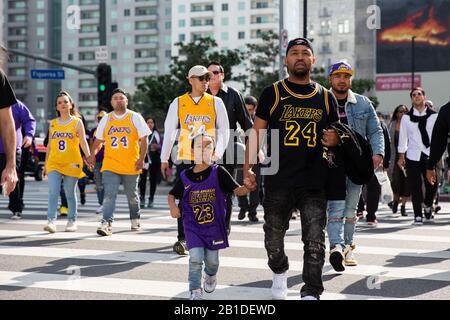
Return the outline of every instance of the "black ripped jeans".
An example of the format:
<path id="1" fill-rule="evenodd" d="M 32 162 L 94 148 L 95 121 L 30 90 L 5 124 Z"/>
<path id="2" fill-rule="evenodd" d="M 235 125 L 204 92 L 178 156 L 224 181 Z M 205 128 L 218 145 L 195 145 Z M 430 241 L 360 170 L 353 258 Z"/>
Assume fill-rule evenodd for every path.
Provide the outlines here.
<path id="1" fill-rule="evenodd" d="M 288 257 L 286 256 L 284 248 L 284 239 L 286 232 L 289 228 L 289 223 L 291 216 L 291 211 L 295 208 L 301 212 L 302 239 L 304 246 L 303 268 L 302 277 L 305 284 L 301 289 L 301 297 L 309 295 L 319 297 L 324 290 L 323 286 L 322 275 L 325 257 L 325 246 L 326 208 L 326 197 L 324 191 L 315 191 L 302 189 L 286 190 L 273 190 L 267 189 L 264 201 L 264 218 L 265 246 L 268 257 L 268 264 L 271 270 L 275 273 L 283 273 L 289 269 Z"/>

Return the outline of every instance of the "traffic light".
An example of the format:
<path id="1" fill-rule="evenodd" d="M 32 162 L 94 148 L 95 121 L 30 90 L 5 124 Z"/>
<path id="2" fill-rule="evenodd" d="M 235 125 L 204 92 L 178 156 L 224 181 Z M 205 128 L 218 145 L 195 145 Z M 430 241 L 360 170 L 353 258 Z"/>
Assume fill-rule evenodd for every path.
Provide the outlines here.
<path id="1" fill-rule="evenodd" d="M 113 89 L 112 86 L 112 81 L 111 66 L 105 63 L 102 63 L 97 66 L 96 73 L 97 80 L 98 86 L 98 110 L 104 110 L 108 112 L 112 110 L 110 103 L 111 95 Z"/>

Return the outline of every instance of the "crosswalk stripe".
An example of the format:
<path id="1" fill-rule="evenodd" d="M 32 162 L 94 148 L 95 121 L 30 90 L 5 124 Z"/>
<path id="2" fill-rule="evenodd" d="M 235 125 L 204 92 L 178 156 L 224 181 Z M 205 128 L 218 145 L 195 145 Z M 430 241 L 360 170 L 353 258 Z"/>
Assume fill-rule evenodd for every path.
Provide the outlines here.
<path id="1" fill-rule="evenodd" d="M 172 254 L 150 253 L 127 252 L 96 250 L 54 248 L 47 248 L 43 250 L 39 247 L 32 247 L 0 246 L 0 255 L 38 257 L 61 258 L 83 259 L 90 260 L 101 260 L 135 262 L 140 262 L 158 264 L 189 265 L 189 260 L 188 256 L 182 257 Z M 438 281 L 450 281 L 450 271 L 436 269 L 432 269 L 405 267 L 390 267 L 367 265 L 357 265 L 359 266 L 346 268 L 345 274 L 349 274 L 361 276 L 372 276 L 377 275 L 383 277 L 407 279 L 416 278 Z M 223 267 L 268 270 L 267 259 L 236 257 L 230 257 L 221 255 L 219 264 Z M 302 261 L 290 260 L 290 271 L 302 272 Z M 324 270 L 324 274 L 337 274 L 329 264 L 325 264 Z"/>
<path id="2" fill-rule="evenodd" d="M 141 280 L 105 277 L 80 277 L 80 279 L 75 279 L 70 275 L 17 272 L 0 271 L 0 286 L 9 286 L 73 291 L 122 294 L 184 299 L 189 297 L 187 289 L 188 283 L 181 282 Z M 216 291 L 210 294 L 205 294 L 204 298 L 210 300 L 271 300 L 271 295 L 270 288 L 265 288 L 242 286 L 230 286 L 217 284 Z M 320 299 L 326 300 L 349 299 L 347 300 L 395 299 L 386 297 L 363 295 L 357 295 L 334 293 L 329 293 L 325 291 Z M 288 300 L 299 300 L 299 292 L 296 290 L 288 290 Z"/>
<path id="3" fill-rule="evenodd" d="M 17 222 L 6 218 L 4 214 L 11 215 L 7 209 L 0 210 L 0 224 L 5 226 L 0 232 L 0 240 L 4 241 L 0 246 L 0 257 L 33 257 L 63 259 L 74 259 L 92 261 L 138 262 L 156 266 L 170 265 L 184 267 L 187 281 L 189 258 L 174 254 L 171 250 L 177 229 L 175 220 L 169 216 L 166 195 L 156 196 L 153 209 L 141 208 L 141 222 L 142 232 L 123 232 L 120 228 L 129 230 L 130 226 L 127 200 L 123 194 L 119 195 L 116 205 L 114 228 L 115 234 L 111 237 L 100 237 L 95 234 L 101 215 L 94 214 L 98 204 L 94 195 L 90 195 L 84 206 L 78 205 L 79 215 L 78 226 L 83 228 L 92 227 L 92 233 L 77 232 L 73 233 L 59 232 L 51 235 L 41 230 L 46 221 L 47 197 L 45 193 L 40 197 L 37 192 L 25 200 L 27 207 L 24 211 L 23 216 L 41 217 L 42 220 L 23 219 Z M 390 211 L 383 209 L 376 213 L 380 222 L 377 229 L 368 228 L 365 224 L 358 224 L 355 239 L 377 240 L 377 244 L 385 241 L 387 247 L 367 245 L 362 247 L 357 244 L 355 253 L 360 263 L 357 267 L 347 267 L 342 276 L 345 282 L 351 276 L 379 279 L 381 283 L 394 279 L 421 280 L 436 283 L 450 283 L 450 272 L 445 267 L 450 257 L 450 251 L 443 249 L 445 244 L 450 244 L 450 236 L 433 231 L 450 231 L 450 224 L 443 224 L 450 216 L 441 211 L 436 217 L 436 223 L 419 226 L 412 225 L 413 216 L 406 217 L 394 216 Z M 78 282 L 69 274 L 30 273 L 29 272 L 0 271 L 0 286 L 10 286 L 70 291 L 120 294 L 182 299 L 189 298 L 188 283 L 163 280 L 159 277 L 155 280 L 137 280 L 124 278 L 98 277 L 82 277 Z M 262 208 L 259 208 L 260 223 L 256 224 L 238 220 L 235 205 L 232 220 L 232 237 L 230 241 L 230 247 L 244 250 L 222 250 L 220 258 L 220 267 L 231 268 L 233 273 L 239 273 L 240 269 L 263 270 L 270 272 L 265 255 L 261 258 L 249 258 L 246 254 L 250 248 L 264 250 Z M 218 285 L 216 293 L 204 295 L 206 299 L 236 300 L 259 299 L 271 299 L 270 288 L 244 285 Z M 161 244 L 168 245 L 168 249 L 158 253 L 89 249 L 98 244 L 92 243 L 83 243 L 82 240 L 93 241 L 114 241 L 108 249 L 127 243 L 136 243 L 154 245 Z M 303 245 L 300 238 L 301 230 L 300 219 L 290 220 L 290 228 L 287 233 L 290 237 L 285 237 L 285 249 L 297 251 L 294 257 L 301 258 Z M 353 295 L 325 291 L 320 299 L 327 300 L 352 299 L 393 299 L 388 294 L 378 290 L 372 290 L 373 295 Z M 65 240 L 75 240 L 76 248 L 53 247 L 52 239 Z M 28 246 L 25 239 L 36 238 L 50 241 L 45 248 Z M 302 260 L 290 260 L 290 271 L 301 274 L 303 265 Z M 394 257 L 381 265 L 373 265 L 366 255 L 378 258 Z M 333 276 L 337 274 L 327 262 L 323 271 L 323 275 Z M 418 258 L 422 259 L 404 266 L 399 257 Z M 299 290 L 289 290 L 288 299 L 299 299 Z M 422 243 L 440 244 L 435 250 L 425 249 Z M 63 230 L 66 218 L 58 219 L 59 231 Z M 407 242 L 408 248 L 399 248 L 396 244 L 400 241 Z M 0 206 L 7 207 L 8 198 L 0 199 Z M 19 246 L 9 245 L 6 241 L 13 241 Z M 432 263 L 435 268 L 422 268 Z M 16 230 L 28 226 L 27 230 Z M 20 245 L 20 241 L 24 241 L 25 246 Z M 376 232 L 363 232 L 376 229 Z M 88 268 L 89 264 L 81 263 Z M 239 240 L 234 238 L 242 238 L 247 240 Z M 172 236 L 166 232 L 173 232 Z"/>
<path id="4" fill-rule="evenodd" d="M 49 234 L 44 232 L 13 230 L 0 230 L 0 238 L 16 237 L 25 238 L 44 238 L 49 240 L 56 239 L 72 239 L 95 241 L 104 241 L 142 243 L 167 244 L 171 245 L 175 242 L 175 237 L 169 236 L 153 236 L 137 234 L 121 235 L 114 234 L 112 237 L 101 237 L 92 233 L 63 233 Z M 362 254 L 388 256 L 399 256 L 419 258 L 444 259 L 450 259 L 450 251 L 441 250 L 437 251 L 421 249 L 407 248 L 379 247 L 377 246 L 357 246 L 354 254 Z M 264 249 L 264 243 L 262 239 L 253 241 L 249 240 L 242 240 L 230 239 L 230 247 L 234 248 L 259 249 Z M 285 250 L 298 250 L 302 251 L 301 243 L 299 238 L 297 238 L 298 242 L 285 241 Z M 327 250 L 329 250 L 329 246 L 327 243 Z"/>

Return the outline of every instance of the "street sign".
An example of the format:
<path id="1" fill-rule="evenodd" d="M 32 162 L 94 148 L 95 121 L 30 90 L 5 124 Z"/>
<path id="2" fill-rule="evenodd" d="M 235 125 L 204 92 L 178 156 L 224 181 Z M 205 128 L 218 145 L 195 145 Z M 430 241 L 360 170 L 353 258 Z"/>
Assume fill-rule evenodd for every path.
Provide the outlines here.
<path id="1" fill-rule="evenodd" d="M 108 59 L 108 47 L 106 46 L 97 46 L 95 52 L 95 57 L 96 61 L 102 62 L 106 62 Z"/>
<path id="2" fill-rule="evenodd" d="M 61 80 L 65 79 L 65 74 L 64 70 L 46 70 L 32 69 L 31 72 L 31 78 L 34 79 L 44 79 L 57 80 Z"/>

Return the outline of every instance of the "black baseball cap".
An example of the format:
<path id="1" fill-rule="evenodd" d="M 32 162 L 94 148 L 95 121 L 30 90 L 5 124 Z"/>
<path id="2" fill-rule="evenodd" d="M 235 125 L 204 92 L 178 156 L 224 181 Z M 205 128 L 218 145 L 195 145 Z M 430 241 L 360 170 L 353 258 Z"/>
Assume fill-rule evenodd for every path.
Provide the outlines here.
<path id="1" fill-rule="evenodd" d="M 111 94 L 111 96 L 112 96 L 117 93 L 123 93 L 121 94 L 126 95 L 126 92 L 123 90 L 119 88 L 117 88 L 113 90 Z"/>
<path id="2" fill-rule="evenodd" d="M 289 41 L 286 51 L 286 55 L 291 47 L 298 45 L 302 45 L 307 47 L 310 48 L 313 53 L 314 53 L 311 41 L 306 38 L 297 38 Z"/>

